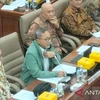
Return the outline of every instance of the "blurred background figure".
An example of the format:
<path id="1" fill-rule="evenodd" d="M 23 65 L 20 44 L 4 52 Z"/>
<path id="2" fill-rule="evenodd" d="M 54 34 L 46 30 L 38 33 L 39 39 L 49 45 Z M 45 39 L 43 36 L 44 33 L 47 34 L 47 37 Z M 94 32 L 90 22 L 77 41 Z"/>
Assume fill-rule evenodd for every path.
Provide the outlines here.
<path id="1" fill-rule="evenodd" d="M 86 9 L 87 13 L 94 19 L 92 20 L 99 21 L 100 23 L 100 0 L 90 0 L 92 1 L 88 4 L 90 5 L 87 5 L 85 9 Z"/>
<path id="2" fill-rule="evenodd" d="M 4 69 L 1 59 L 2 58 L 1 55 L 1 49 L 0 52 L 0 100 L 10 100 L 10 86 L 8 81 L 7 81 Z"/>
<path id="3" fill-rule="evenodd" d="M 83 42 L 87 39 L 91 37 L 91 36 L 90 32 L 94 32 L 93 33 L 97 31 L 96 28 L 96 26 L 92 18 L 88 15 L 86 11 L 82 6 L 83 0 L 69 0 L 69 4 L 67 8 L 65 10 L 62 16 L 62 20 L 61 21 L 62 27 L 68 31 L 68 35 L 70 32 L 70 34 L 75 36 L 81 40 L 81 42 Z"/>

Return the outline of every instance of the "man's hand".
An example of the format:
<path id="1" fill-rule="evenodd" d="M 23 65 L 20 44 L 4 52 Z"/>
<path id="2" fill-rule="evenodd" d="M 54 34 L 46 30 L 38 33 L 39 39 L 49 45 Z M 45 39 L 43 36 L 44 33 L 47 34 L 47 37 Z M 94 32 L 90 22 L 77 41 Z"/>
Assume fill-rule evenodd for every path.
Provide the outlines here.
<path id="1" fill-rule="evenodd" d="M 57 18 L 55 17 L 51 19 L 50 18 L 49 22 L 54 25 L 57 29 L 59 28 L 59 24 Z"/>
<path id="2" fill-rule="evenodd" d="M 58 77 L 64 77 L 65 76 L 65 72 L 63 71 L 58 71 Z"/>
<path id="3" fill-rule="evenodd" d="M 47 51 L 42 54 L 47 58 L 51 58 L 55 56 L 55 53 L 52 51 Z"/>
<path id="4" fill-rule="evenodd" d="M 54 49 L 61 55 L 62 55 L 62 51 L 61 48 L 57 47 Z"/>

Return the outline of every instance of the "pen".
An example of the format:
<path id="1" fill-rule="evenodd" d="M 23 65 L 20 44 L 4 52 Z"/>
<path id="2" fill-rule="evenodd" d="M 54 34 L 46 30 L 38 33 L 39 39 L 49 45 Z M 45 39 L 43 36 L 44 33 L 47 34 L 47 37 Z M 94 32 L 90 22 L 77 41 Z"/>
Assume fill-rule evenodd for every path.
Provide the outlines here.
<path id="1" fill-rule="evenodd" d="M 99 40 L 100 40 L 99 38 L 94 35 L 90 30 L 89 32 L 90 34 Z"/>
<path id="2" fill-rule="evenodd" d="M 54 57 L 60 66 L 62 70 L 63 71 L 64 71 L 64 77 L 68 76 L 67 75 L 67 74 L 64 70 L 59 61 L 55 55 Z"/>

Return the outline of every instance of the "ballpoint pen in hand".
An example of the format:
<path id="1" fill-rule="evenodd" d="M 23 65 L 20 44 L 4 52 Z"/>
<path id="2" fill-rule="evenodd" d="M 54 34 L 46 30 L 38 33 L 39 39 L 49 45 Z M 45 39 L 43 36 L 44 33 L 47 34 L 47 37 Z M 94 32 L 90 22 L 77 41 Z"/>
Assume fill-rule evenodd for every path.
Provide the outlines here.
<path id="1" fill-rule="evenodd" d="M 67 73 L 66 73 L 61 65 L 61 64 L 55 55 L 54 57 L 60 66 L 62 70 L 63 72 L 64 70 L 64 77 L 68 76 L 67 75 Z"/>

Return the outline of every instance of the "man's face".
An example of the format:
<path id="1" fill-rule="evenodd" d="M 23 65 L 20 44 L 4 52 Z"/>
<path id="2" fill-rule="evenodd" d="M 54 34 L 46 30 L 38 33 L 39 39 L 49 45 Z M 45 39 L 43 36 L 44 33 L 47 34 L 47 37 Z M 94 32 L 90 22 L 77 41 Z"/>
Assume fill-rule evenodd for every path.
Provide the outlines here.
<path id="1" fill-rule="evenodd" d="M 55 12 L 53 7 L 52 6 L 48 6 L 50 7 L 46 7 L 48 8 L 42 11 L 42 15 L 46 20 L 50 20 L 51 19 L 55 16 Z"/>
<path id="2" fill-rule="evenodd" d="M 73 7 L 78 8 L 80 8 L 82 4 L 83 0 L 71 0 L 70 3 Z"/>
<path id="3" fill-rule="evenodd" d="M 40 42 L 38 42 L 41 47 L 45 48 L 49 48 L 51 43 L 51 39 L 50 35 L 48 31 L 46 31 L 46 33 L 45 31 L 39 39 L 38 37 L 38 41 Z"/>

